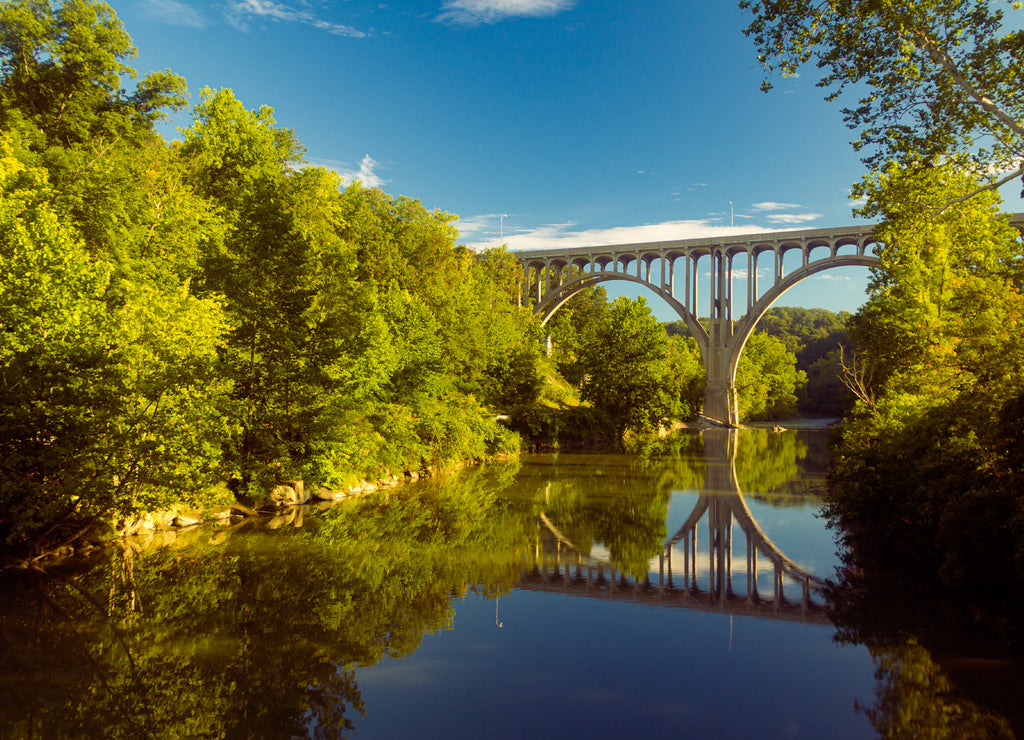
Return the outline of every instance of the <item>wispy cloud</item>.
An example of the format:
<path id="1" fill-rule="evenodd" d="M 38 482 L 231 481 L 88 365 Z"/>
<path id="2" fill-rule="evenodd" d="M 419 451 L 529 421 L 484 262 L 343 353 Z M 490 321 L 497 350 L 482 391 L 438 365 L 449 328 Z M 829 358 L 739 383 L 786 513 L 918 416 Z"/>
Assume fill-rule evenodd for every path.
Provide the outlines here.
<path id="1" fill-rule="evenodd" d="M 376 169 L 380 167 L 380 163 L 372 158 L 369 154 L 365 154 L 360 162 L 358 170 L 347 169 L 343 168 L 335 168 L 346 182 L 360 181 L 366 186 L 372 188 L 379 188 L 388 182 L 376 173 Z"/>
<path id="2" fill-rule="evenodd" d="M 726 226 L 721 224 L 717 218 L 669 221 L 661 223 L 603 229 L 575 230 L 575 222 L 545 225 L 527 230 L 512 231 L 507 220 L 503 241 L 507 243 L 510 250 L 517 251 L 642 243 L 683 239 L 719 237 L 775 231 L 779 229 L 751 224 L 740 226 Z M 462 240 L 480 248 L 499 246 L 499 237 L 495 228 L 497 216 L 490 215 L 465 219 L 458 222 Z"/>
<path id="3" fill-rule="evenodd" d="M 350 26 L 331 22 L 317 16 L 308 10 L 295 8 L 272 0 L 226 0 L 225 15 L 230 23 L 241 30 L 247 31 L 252 19 L 304 24 L 335 35 L 353 38 L 367 37 L 366 33 Z"/>
<path id="4" fill-rule="evenodd" d="M 779 225 L 798 225 L 810 222 L 822 217 L 822 214 L 806 212 L 802 213 L 793 211 L 806 210 L 806 207 L 798 204 L 769 201 L 752 204 L 751 209 L 772 224 Z M 785 211 L 782 213 L 775 213 L 775 211 Z"/>
<path id="5" fill-rule="evenodd" d="M 783 210 L 800 209 L 805 207 L 798 204 L 775 202 L 771 201 L 752 203 L 751 208 L 756 211 L 772 211 Z"/>
<path id="6" fill-rule="evenodd" d="M 445 0 L 441 12 L 434 20 L 446 23 L 471 27 L 486 24 L 494 24 L 510 18 L 525 17 L 549 17 L 573 8 L 577 0 Z"/>
<path id="7" fill-rule="evenodd" d="M 766 220 L 770 223 L 778 225 L 786 224 L 791 225 L 797 225 L 807 223 L 821 218 L 823 214 L 813 213 L 796 214 L 792 213 L 781 213 L 779 214 L 769 214 L 765 216 Z"/>
<path id="8" fill-rule="evenodd" d="M 488 242 L 487 246 L 498 246 L 498 242 L 503 240 L 501 234 L 501 227 L 503 222 L 502 214 L 496 213 L 492 214 L 484 214 L 468 217 L 460 217 L 456 225 L 460 233 L 460 238 L 466 242 L 484 241 Z M 504 222 L 504 226 L 507 230 L 510 223 Z M 494 228 L 498 227 L 497 236 Z"/>
<path id="9" fill-rule="evenodd" d="M 209 25 L 207 18 L 194 8 L 178 0 L 144 0 L 142 7 L 148 14 L 166 24 L 196 28 L 204 28 Z"/>

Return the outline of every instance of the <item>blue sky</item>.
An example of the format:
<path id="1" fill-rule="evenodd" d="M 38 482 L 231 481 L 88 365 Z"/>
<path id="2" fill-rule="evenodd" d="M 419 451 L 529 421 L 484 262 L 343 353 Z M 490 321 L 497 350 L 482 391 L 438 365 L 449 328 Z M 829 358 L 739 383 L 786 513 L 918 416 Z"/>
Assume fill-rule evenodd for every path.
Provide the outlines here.
<path id="1" fill-rule="evenodd" d="M 837 105 L 824 102 L 813 67 L 760 93 L 762 75 L 752 43 L 741 33 L 747 18 L 730 0 L 246 0 L 108 0 L 140 49 L 134 65 L 141 74 L 167 68 L 186 77 L 194 103 L 203 87 L 230 88 L 249 109 L 272 106 L 279 125 L 294 129 L 312 163 L 459 216 L 460 242 L 479 248 L 506 242 L 512 250 L 646 241 L 778 229 L 831 227 L 855 223 L 848 191 L 863 171 Z M 788 292 L 778 303 L 852 311 L 864 300 L 866 268 L 822 272 Z M 674 318 L 647 296 L 663 319 Z M 1024 211 L 1018 197 L 1006 207 Z"/>

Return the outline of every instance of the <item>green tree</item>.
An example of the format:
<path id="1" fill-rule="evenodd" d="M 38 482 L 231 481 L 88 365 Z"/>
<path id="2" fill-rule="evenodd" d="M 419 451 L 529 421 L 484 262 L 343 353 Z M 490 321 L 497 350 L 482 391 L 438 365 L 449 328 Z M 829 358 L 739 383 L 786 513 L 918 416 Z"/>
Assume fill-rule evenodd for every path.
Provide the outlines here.
<path id="1" fill-rule="evenodd" d="M 148 77 L 131 95 L 121 89 L 122 78 L 135 73 L 123 62 L 135 53 L 129 38 L 108 5 L 82 0 L 60 3 L 17 1 L 0 6 L 0 147 L 5 162 L 3 183 L 4 318 L 3 346 L 5 383 L 2 393 L 5 457 L 3 470 L 5 547 L 24 556 L 63 542 L 93 519 L 171 505 L 204 506 L 218 473 L 219 440 L 226 433 L 221 402 L 228 388 L 215 370 L 217 345 L 226 328 L 220 300 L 191 290 L 199 263 L 198 240 L 215 225 L 205 204 L 181 184 L 180 161 L 152 129 L 164 106 L 179 106 L 184 83 L 169 73 Z"/>
<path id="2" fill-rule="evenodd" d="M 860 132 L 854 148 L 870 150 L 864 161 L 874 169 L 892 160 L 904 167 L 928 167 L 940 156 L 957 157 L 982 181 L 977 187 L 992 189 L 1024 174 L 1024 69 L 1019 61 L 1024 55 L 1024 30 L 1008 27 L 1002 7 L 1021 8 L 1020 1 L 950 0 L 877 0 L 868 3 L 855 0 L 740 0 L 740 7 L 750 11 L 754 18 L 745 31 L 756 43 L 759 58 L 767 73 L 763 89 L 769 89 L 774 70 L 787 77 L 812 58 L 823 73 L 818 85 L 828 89 L 830 101 L 852 86 L 860 96 L 855 105 L 843 110 L 847 125 Z"/>
<path id="3" fill-rule="evenodd" d="M 656 428 L 661 421 L 677 412 L 668 383 L 668 338 L 642 297 L 633 301 L 621 296 L 612 303 L 606 319 L 594 326 L 581 350 L 580 364 L 584 372 L 582 398 L 607 415 L 620 440 L 628 430 L 647 431 Z"/>
<path id="4" fill-rule="evenodd" d="M 894 167 L 868 184 L 872 212 L 885 218 L 877 231 L 884 244 L 871 282 L 869 300 L 852 321 L 852 333 L 872 371 L 871 403 L 861 399 L 844 431 L 843 443 L 832 478 L 833 516 L 845 526 L 850 543 L 864 545 L 867 538 L 888 536 L 913 545 L 915 554 L 949 586 L 967 590 L 973 599 L 990 600 L 1001 609 L 1024 605 L 1024 527 L 1019 488 L 1012 485 L 1014 460 L 1019 460 L 1011 419 L 1024 392 L 1024 341 L 1017 328 L 1024 319 L 1024 255 L 1017 233 L 998 212 L 998 194 L 985 191 L 940 212 L 939 206 L 978 190 L 978 182 L 951 165 L 929 170 L 905 172 Z M 920 206 L 906 205 L 911 193 Z M 972 522 L 965 537 L 963 521 Z"/>
<path id="5" fill-rule="evenodd" d="M 583 347 L 592 328 L 606 319 L 609 309 L 606 289 L 602 286 L 595 286 L 584 290 L 574 296 L 562 306 L 546 324 L 545 331 L 552 341 L 552 354 L 559 371 L 570 384 L 578 386 L 582 383 L 582 368 L 578 361 Z"/>
<path id="6" fill-rule="evenodd" d="M 806 373 L 796 369 L 796 359 L 782 341 L 766 334 L 754 334 L 747 341 L 737 367 L 736 382 L 740 420 L 778 419 L 794 413 L 796 409 L 797 392 L 806 382 Z"/>
<path id="7" fill-rule="evenodd" d="M 850 343 L 846 325 L 851 315 L 846 311 L 835 313 L 821 308 L 773 307 L 758 322 L 758 333 L 764 333 L 781 340 L 785 347 L 796 356 L 796 369 L 807 374 L 807 383 L 797 390 L 798 406 L 801 413 L 842 416 L 849 404 L 849 395 L 840 381 L 839 347 Z"/>
<path id="8" fill-rule="evenodd" d="M 56 5 L 48 0 L 11 0 L 0 6 L 0 75 L 4 80 L 0 93 L 0 125 L 24 131 L 36 152 L 55 144 L 65 147 L 98 138 L 116 139 L 131 135 L 134 130 L 147 136 L 154 122 L 162 117 L 165 109 L 178 109 L 186 105 L 184 80 L 169 72 L 155 72 L 144 78 L 130 95 L 122 87 L 124 77 L 135 78 L 135 71 L 125 63 L 137 54 L 130 37 L 109 5 L 91 0 L 65 0 Z"/>
<path id="9" fill-rule="evenodd" d="M 706 382 L 706 372 L 701 354 L 695 338 L 676 336 L 668 336 L 668 374 L 669 386 L 675 390 L 677 407 L 676 414 L 682 418 L 692 418 L 701 410 Z"/>

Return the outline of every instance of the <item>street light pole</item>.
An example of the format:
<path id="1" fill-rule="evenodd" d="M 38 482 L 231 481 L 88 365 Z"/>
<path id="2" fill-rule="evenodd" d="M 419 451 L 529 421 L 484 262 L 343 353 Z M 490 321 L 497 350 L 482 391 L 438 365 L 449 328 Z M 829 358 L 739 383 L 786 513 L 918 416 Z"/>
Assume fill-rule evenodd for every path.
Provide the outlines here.
<path id="1" fill-rule="evenodd" d="M 507 214 L 501 214 L 499 220 L 499 237 L 500 247 L 503 243 L 503 219 L 509 216 Z"/>

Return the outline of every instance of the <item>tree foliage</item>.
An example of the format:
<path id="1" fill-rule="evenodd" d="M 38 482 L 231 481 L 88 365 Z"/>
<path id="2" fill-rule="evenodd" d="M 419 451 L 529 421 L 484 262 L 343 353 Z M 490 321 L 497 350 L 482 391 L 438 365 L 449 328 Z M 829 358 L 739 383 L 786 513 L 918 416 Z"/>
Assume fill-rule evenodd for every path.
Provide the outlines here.
<path id="1" fill-rule="evenodd" d="M 621 296 L 612 303 L 604 320 L 593 326 L 581 351 L 580 363 L 583 370 L 582 398 L 608 414 L 620 440 L 626 430 L 647 431 L 657 428 L 661 421 L 673 415 L 677 408 L 668 382 L 669 372 L 668 337 L 642 297 L 633 301 Z"/>
<path id="2" fill-rule="evenodd" d="M 154 129 L 155 120 L 184 104 L 184 81 L 169 72 L 153 73 L 125 91 L 135 48 L 110 6 L 91 0 L 15 0 L 0 5 L 0 265 L 3 275 L 0 311 L 0 555 L 28 556 L 74 537 L 84 523 L 162 508 L 207 508 L 226 505 L 223 483 L 229 480 L 237 494 L 259 499 L 274 483 L 301 478 L 310 486 L 341 486 L 355 479 L 515 451 L 519 440 L 496 422 L 497 412 L 537 392 L 537 325 L 528 311 L 513 305 L 515 262 L 506 252 L 478 256 L 457 245 L 454 216 L 426 209 L 417 201 L 355 186 L 343 191 L 337 174 L 303 162 L 304 149 L 293 131 L 278 127 L 268 106 L 250 111 L 228 90 L 204 90 L 182 142 L 167 143 Z"/>
<path id="3" fill-rule="evenodd" d="M 806 373 L 796 369 L 796 356 L 787 350 L 783 342 L 767 334 L 754 334 L 748 340 L 739 359 L 736 375 L 736 385 L 740 420 L 754 420 L 777 419 L 792 415 L 796 410 L 797 392 L 806 382 Z"/>
<path id="4" fill-rule="evenodd" d="M 998 212 L 998 195 L 986 191 L 935 216 L 934 206 L 977 190 L 977 182 L 953 166 L 908 173 L 894 167 L 868 184 L 874 206 L 885 219 L 877 232 L 884 245 L 870 285 L 870 299 L 851 322 L 851 331 L 871 368 L 873 405 L 859 403 L 853 420 L 847 426 L 832 485 L 835 517 L 849 527 L 851 542 L 887 535 L 913 545 L 915 554 L 940 573 L 948 587 L 969 589 L 975 598 L 1024 603 L 1024 518 L 1016 465 L 1020 458 L 1013 419 L 1024 393 L 1024 345 L 1019 327 L 1024 319 L 1024 254 L 1018 234 Z M 907 206 L 911 194 L 922 206 Z"/>
<path id="5" fill-rule="evenodd" d="M 807 377 L 806 383 L 797 388 L 797 402 L 800 413 L 843 416 L 850 403 L 850 395 L 840 381 L 841 365 L 839 361 L 840 346 L 851 344 L 846 327 L 851 314 L 845 311 L 834 313 L 823 308 L 771 307 L 758 323 L 757 331 L 780 339 L 796 359 L 796 369 L 805 373 Z"/>
<path id="6" fill-rule="evenodd" d="M 842 110 L 848 126 L 860 132 L 854 148 L 868 150 L 864 161 L 873 169 L 893 160 L 903 167 L 927 167 L 943 156 L 969 164 L 972 173 L 983 180 L 977 187 L 992 188 L 1024 174 L 1024 85 L 1024 31 L 1013 23 L 1019 21 L 1021 4 L 1016 0 L 825 0 L 740 0 L 740 6 L 754 16 L 745 33 L 753 38 L 767 74 L 763 88 L 770 89 L 775 70 L 788 77 L 812 59 L 822 71 L 818 85 L 829 90 L 829 101 L 851 88 L 859 95 L 856 104 Z"/>

